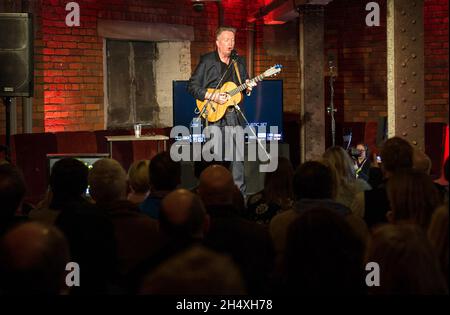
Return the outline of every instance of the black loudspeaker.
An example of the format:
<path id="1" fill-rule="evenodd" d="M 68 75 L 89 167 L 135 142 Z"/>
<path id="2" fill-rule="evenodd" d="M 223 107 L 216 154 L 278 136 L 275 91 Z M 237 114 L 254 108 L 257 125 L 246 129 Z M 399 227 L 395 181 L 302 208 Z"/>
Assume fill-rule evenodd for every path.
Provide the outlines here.
<path id="1" fill-rule="evenodd" d="M 11 97 L 23 96 L 28 97 L 33 96 L 33 26 L 31 14 L 25 13 L 0 13 L 0 96 Z"/>

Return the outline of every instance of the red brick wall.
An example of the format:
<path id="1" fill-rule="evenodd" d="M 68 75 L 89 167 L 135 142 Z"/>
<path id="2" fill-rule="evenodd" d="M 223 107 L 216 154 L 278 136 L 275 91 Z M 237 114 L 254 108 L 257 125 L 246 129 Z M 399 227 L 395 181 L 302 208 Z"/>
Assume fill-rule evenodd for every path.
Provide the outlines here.
<path id="1" fill-rule="evenodd" d="M 254 75 L 258 75 L 275 64 L 279 64 L 283 65 L 282 71 L 273 79 L 283 79 L 283 106 L 285 112 L 290 112 L 299 113 L 300 109 L 299 105 L 300 99 L 300 68 L 298 54 L 298 25 L 297 21 L 292 21 L 284 25 L 264 25 L 263 20 L 259 19 L 255 24 L 254 71 Z M 249 16 L 253 16 L 260 7 L 271 2 L 266 0 L 259 0 L 257 1 L 249 1 L 248 8 L 249 12 Z M 266 22 L 270 23 L 270 16 L 266 16 Z"/>
<path id="2" fill-rule="evenodd" d="M 366 13 L 365 6 L 368 1 L 354 0 L 333 1 L 325 9 L 325 58 L 330 52 L 337 56 L 338 74 L 335 86 L 335 104 L 338 109 L 337 119 L 341 121 L 354 122 L 374 121 L 382 116 L 386 116 L 387 102 L 386 77 L 387 73 L 386 60 L 386 0 L 377 1 L 380 5 L 380 27 L 366 27 L 365 22 Z M 425 59 L 425 110 L 427 122 L 448 122 L 448 0 L 425 0 L 424 9 Z M 326 97 L 327 105 L 330 97 Z"/>
<path id="3" fill-rule="evenodd" d="M 195 32 L 195 39 L 191 47 L 193 68 L 198 62 L 199 56 L 214 48 L 214 32 L 218 25 L 218 6 L 214 3 L 206 3 L 203 12 L 195 12 L 190 1 L 171 0 L 167 1 L 126 1 L 122 0 L 108 1 L 79 1 L 81 12 L 81 27 L 67 27 L 64 22 L 67 12 L 63 9 L 67 1 L 51 0 L 44 0 L 42 10 L 42 42 L 37 41 L 36 60 L 37 116 L 43 116 L 45 122 L 44 131 L 91 130 L 102 129 L 104 120 L 103 91 L 103 39 L 97 36 L 97 18 L 133 21 L 193 25 Z M 240 30 L 245 29 L 245 18 L 247 14 L 245 1 L 228 0 L 222 2 L 224 9 L 224 23 L 236 27 Z M 237 49 L 245 55 L 246 46 L 246 32 L 240 32 L 237 37 Z M 43 97 L 39 98 L 40 90 Z"/>
<path id="4" fill-rule="evenodd" d="M 449 97 L 449 12 L 448 0 L 425 0 L 424 17 L 425 67 L 425 99 L 426 111 L 425 113 L 427 122 L 444 122 L 448 123 Z"/>
<path id="5" fill-rule="evenodd" d="M 298 54 L 298 24 L 295 20 L 286 25 L 272 26 L 264 26 L 260 21 L 256 25 L 256 33 L 255 56 L 254 64 L 255 68 L 255 75 L 263 72 L 275 64 L 281 64 L 283 67 L 281 72 L 274 79 L 283 79 L 283 106 L 285 112 L 291 112 L 300 113 L 300 68 Z M 288 42 L 288 38 L 296 38 L 294 42 Z M 286 53 L 286 46 L 289 45 L 288 49 L 289 53 Z M 275 31 L 275 27 L 283 29 Z M 276 33 L 269 35 L 272 32 Z"/>
<path id="6" fill-rule="evenodd" d="M 361 121 L 374 120 L 378 116 L 385 116 L 387 108 L 386 78 L 387 74 L 386 57 L 386 32 L 385 1 L 377 1 L 381 6 L 380 27 L 367 27 L 365 23 L 365 1 L 355 0 L 347 1 L 333 1 L 325 9 L 325 58 L 332 54 L 338 69 L 335 85 L 335 94 L 334 103 L 337 109 L 337 120 L 354 122 Z M 325 86 L 326 94 L 326 105 L 329 105 L 329 85 L 327 81 Z"/>
<path id="7" fill-rule="evenodd" d="M 98 18 L 145 22 L 150 22 L 192 25 L 194 15 L 190 2 L 171 0 L 162 2 L 150 1 L 126 1 L 122 0 L 106 1 L 91 1 L 85 0 L 77 1 L 81 11 L 81 27 L 66 27 L 65 22 L 65 5 L 68 1 L 52 0 L 43 0 L 42 11 L 42 26 L 40 30 L 43 39 L 36 42 L 36 102 L 37 108 L 36 115 L 43 115 L 45 123 L 43 127 L 44 131 L 92 130 L 103 129 L 104 125 L 103 56 L 103 38 L 97 36 L 97 22 Z"/>

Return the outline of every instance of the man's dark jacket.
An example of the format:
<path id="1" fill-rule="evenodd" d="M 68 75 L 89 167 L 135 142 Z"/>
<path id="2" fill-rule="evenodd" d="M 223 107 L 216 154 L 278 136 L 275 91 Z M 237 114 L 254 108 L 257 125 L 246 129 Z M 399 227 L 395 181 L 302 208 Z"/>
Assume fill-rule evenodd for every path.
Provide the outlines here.
<path id="1" fill-rule="evenodd" d="M 222 74 L 222 68 L 220 59 L 217 52 L 215 51 L 201 56 L 200 61 L 192 76 L 189 81 L 187 89 L 190 94 L 195 98 L 203 101 L 207 88 L 215 88 L 219 82 Z M 236 60 L 240 74 L 242 83 L 244 83 L 247 78 L 248 80 L 248 75 L 246 69 L 244 57 L 237 56 Z M 240 84 L 233 65 L 231 64 L 229 71 L 231 71 L 232 77 L 232 81 L 236 83 L 239 87 Z M 220 84 L 223 85 L 224 81 Z"/>

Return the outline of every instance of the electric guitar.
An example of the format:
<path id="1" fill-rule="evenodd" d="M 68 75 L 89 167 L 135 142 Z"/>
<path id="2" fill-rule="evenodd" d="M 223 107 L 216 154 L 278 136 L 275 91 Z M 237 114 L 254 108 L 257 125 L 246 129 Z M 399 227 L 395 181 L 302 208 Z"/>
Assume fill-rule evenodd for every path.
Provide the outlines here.
<path id="1" fill-rule="evenodd" d="M 237 105 L 241 102 L 243 98 L 242 91 L 247 89 L 248 85 L 244 83 L 238 86 L 233 82 L 229 81 L 224 84 L 221 88 L 216 90 L 212 88 L 208 88 L 207 91 L 210 93 L 227 93 L 229 96 L 227 102 L 223 104 L 217 103 L 213 101 L 209 100 L 196 100 L 198 110 L 202 113 L 202 117 L 206 119 L 210 122 L 215 122 L 221 119 L 225 114 L 228 107 Z M 268 69 L 263 73 L 256 77 L 249 81 L 257 82 L 262 81 L 264 78 L 277 75 L 281 71 L 282 65 L 277 64 L 272 67 Z M 202 111 L 206 105 L 205 111 Z"/>

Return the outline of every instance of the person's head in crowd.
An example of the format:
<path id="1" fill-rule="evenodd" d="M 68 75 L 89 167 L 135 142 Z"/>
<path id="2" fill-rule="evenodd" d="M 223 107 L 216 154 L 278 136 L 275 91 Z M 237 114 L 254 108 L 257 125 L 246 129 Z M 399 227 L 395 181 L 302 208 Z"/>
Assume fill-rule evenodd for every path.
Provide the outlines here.
<path id="1" fill-rule="evenodd" d="M 434 213 L 432 217 L 430 225 L 428 231 L 428 237 L 431 243 L 436 251 L 441 267 L 448 284 L 449 284 L 448 280 L 449 272 L 448 274 L 449 264 L 449 209 L 448 204 L 439 207 Z"/>
<path id="2" fill-rule="evenodd" d="M 246 293 L 244 286 L 244 282 L 238 268 L 233 261 L 229 257 L 199 246 L 194 246 L 161 264 L 160 266 L 146 277 L 141 288 L 141 294 L 170 295 L 241 295 Z"/>
<path id="3" fill-rule="evenodd" d="M 236 190 L 232 175 L 230 171 L 224 167 L 219 165 L 213 165 L 206 168 L 201 174 L 199 183 L 198 192 L 201 198 L 206 206 L 213 205 L 233 205 L 233 197 Z"/>
<path id="4" fill-rule="evenodd" d="M 356 180 L 356 174 L 354 164 L 351 159 L 349 155 L 342 147 L 338 146 L 334 146 L 327 149 L 323 155 L 323 159 L 327 160 L 335 169 L 337 173 L 337 177 L 339 181 L 350 182 Z"/>
<path id="5" fill-rule="evenodd" d="M 430 175 L 432 166 L 432 162 L 428 155 L 422 151 L 416 148 L 414 148 L 413 157 L 413 168 L 424 173 L 428 175 Z"/>
<path id="6" fill-rule="evenodd" d="M 277 169 L 273 172 L 269 172 L 265 173 L 264 186 L 264 195 L 267 203 L 271 203 L 269 202 L 279 203 L 289 199 L 293 199 L 293 175 L 294 171 L 291 162 L 287 158 L 279 156 L 278 161 L 278 165 Z"/>
<path id="7" fill-rule="evenodd" d="M 210 166 L 215 165 L 220 165 L 226 168 L 227 169 L 231 168 L 230 167 L 231 162 L 229 161 L 216 161 L 214 160 L 210 161 L 206 161 L 202 159 L 202 160 L 194 162 L 194 176 L 198 179 L 200 178 L 201 174 L 204 170 Z"/>
<path id="8" fill-rule="evenodd" d="M 175 189 L 180 183 L 181 179 L 181 168 L 180 163 L 173 161 L 170 156 L 170 153 L 165 151 L 157 154 L 151 160 L 149 166 L 149 177 L 150 187 L 151 191 L 171 191 Z"/>
<path id="9" fill-rule="evenodd" d="M 398 294 L 402 295 L 409 294 L 446 294 L 448 291 L 435 252 L 426 236 L 425 232 L 419 227 L 413 224 L 407 224 L 397 225 L 388 224 L 379 226 L 375 229 L 368 247 L 366 258 L 366 262 L 376 262 L 379 267 L 379 286 L 373 286 L 369 287 L 369 293 L 374 294 Z"/>
<path id="10" fill-rule="evenodd" d="M 330 168 L 321 162 L 313 161 L 309 161 L 300 165 L 297 169 L 294 175 L 293 183 L 294 195 L 297 200 L 304 199 L 333 199 L 336 195 L 334 184 L 333 174 Z"/>
<path id="11" fill-rule="evenodd" d="M 347 184 L 344 180 L 339 177 L 338 172 L 333 163 L 326 159 L 321 159 L 317 161 L 321 164 L 322 164 L 330 171 L 331 175 L 332 199 L 333 198 L 334 200 L 338 199 L 339 189 L 341 184 Z M 318 198 L 321 199 L 323 198 Z"/>
<path id="12" fill-rule="evenodd" d="M 206 169 L 211 166 L 216 165 L 222 166 L 228 170 L 230 169 L 230 161 L 214 161 L 214 160 L 209 162 L 207 161 L 202 160 L 194 163 L 194 174 L 197 179 L 200 179 L 201 173 Z M 241 193 L 237 187 L 236 185 L 234 190 L 233 197 L 233 204 L 235 208 L 238 213 L 243 213 L 245 210 L 245 201 L 242 194 Z M 195 189 L 196 192 L 198 192 L 198 185 Z"/>
<path id="13" fill-rule="evenodd" d="M 359 158 L 362 162 L 365 159 L 370 159 L 370 154 L 368 148 L 368 147 L 365 143 L 361 143 L 361 142 L 356 145 L 356 149 L 357 149 L 359 153 L 358 160 Z"/>
<path id="14" fill-rule="evenodd" d="M 133 163 L 130 167 L 128 173 L 128 181 L 130 192 L 127 199 L 133 202 L 140 203 L 146 198 L 148 194 L 150 189 L 149 178 L 149 166 L 150 160 L 140 160 Z"/>
<path id="15" fill-rule="evenodd" d="M 0 286 L 4 294 L 22 295 L 33 294 L 56 295 L 68 292 L 68 288 L 65 283 L 66 271 L 66 264 L 70 261 L 68 244 L 62 233 L 55 227 L 30 222 L 19 225 L 9 231 L 2 240 L 0 247 Z"/>
<path id="16" fill-rule="evenodd" d="M 8 164 L 4 164 L 0 166 L 0 224 L 2 224 L 2 221 L 9 221 L 15 214 L 20 212 L 20 209 L 24 199 L 26 191 L 26 187 L 24 178 L 22 173 L 18 167 Z"/>
<path id="17" fill-rule="evenodd" d="M 428 175 L 420 171 L 412 169 L 405 169 L 395 173 L 389 180 L 387 184 L 387 194 L 391 209 L 387 214 L 389 222 L 396 223 L 408 222 L 417 224 L 426 230 L 428 227 L 433 213 L 440 204 L 440 198 L 439 193 L 432 180 Z"/>
<path id="18" fill-rule="evenodd" d="M 403 169 L 411 169 L 413 166 L 413 153 L 414 149 L 408 141 L 402 138 L 398 137 L 394 137 L 387 140 L 383 145 L 380 153 L 382 161 L 382 169 L 385 177 L 388 178 L 394 173 Z"/>
<path id="19" fill-rule="evenodd" d="M 88 186 L 88 167 L 82 162 L 74 158 L 64 158 L 58 161 L 52 166 L 50 177 L 50 187 L 52 196 L 50 203 L 50 208 L 57 209 L 60 205 L 69 201 L 78 199 L 84 194 Z"/>
<path id="20" fill-rule="evenodd" d="M 286 248 L 284 260 L 285 272 L 284 277 L 290 294 L 355 294 L 364 293 L 364 286 L 363 282 L 364 276 L 363 262 L 365 248 L 363 243 L 343 217 L 334 211 L 326 208 L 313 208 L 302 213 L 289 225 L 288 230 Z"/>
<path id="21" fill-rule="evenodd" d="M 128 173 L 128 179 L 130 187 L 134 192 L 140 193 L 144 193 L 148 192 L 150 187 L 149 184 L 149 170 L 148 172 L 150 161 L 148 160 L 140 160 L 133 163 L 130 167 Z"/>
<path id="22" fill-rule="evenodd" d="M 185 189 L 178 189 L 166 195 L 162 201 L 159 219 L 160 230 L 164 236 L 170 239 L 202 239 L 208 228 L 208 217 L 204 206 L 200 198 L 195 194 Z"/>
<path id="23" fill-rule="evenodd" d="M 97 204 L 110 204 L 116 201 L 126 199 L 127 185 L 127 175 L 120 163 L 113 159 L 106 158 L 96 161 L 93 165 L 92 169 L 90 170 L 88 179 L 90 187 L 90 194 Z"/>

